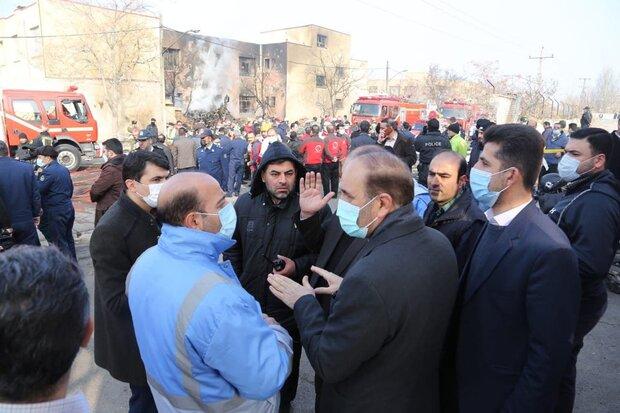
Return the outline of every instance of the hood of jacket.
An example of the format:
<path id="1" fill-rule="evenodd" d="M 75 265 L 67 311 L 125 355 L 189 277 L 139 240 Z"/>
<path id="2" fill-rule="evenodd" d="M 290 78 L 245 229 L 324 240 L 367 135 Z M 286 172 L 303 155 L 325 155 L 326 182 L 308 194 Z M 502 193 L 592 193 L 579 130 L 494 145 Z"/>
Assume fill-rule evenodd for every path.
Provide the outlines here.
<path id="1" fill-rule="evenodd" d="M 277 141 L 270 144 L 269 145 L 263 156 L 259 167 L 256 172 L 250 188 L 250 194 L 251 198 L 254 198 L 265 191 L 265 185 L 261 178 L 262 173 L 267 166 L 274 161 L 285 160 L 291 161 L 295 166 L 297 175 L 296 178 L 295 190 L 292 192 L 298 192 L 299 179 L 304 176 L 306 171 L 303 165 L 294 155 L 288 146 L 280 142 Z"/>

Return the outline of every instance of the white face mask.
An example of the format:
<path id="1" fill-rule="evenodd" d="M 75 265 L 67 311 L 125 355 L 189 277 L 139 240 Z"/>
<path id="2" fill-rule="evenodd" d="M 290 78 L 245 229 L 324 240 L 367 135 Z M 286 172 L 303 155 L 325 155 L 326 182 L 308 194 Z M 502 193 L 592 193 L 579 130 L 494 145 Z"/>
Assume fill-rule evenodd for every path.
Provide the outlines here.
<path id="1" fill-rule="evenodd" d="M 146 204 L 152 208 L 157 208 L 158 197 L 164 182 L 160 183 L 145 185 L 140 183 L 139 185 L 148 186 L 149 190 L 149 194 L 145 196 L 138 193 L 139 196 L 143 199 Z"/>
<path id="2" fill-rule="evenodd" d="M 104 152 L 102 156 L 102 157 L 104 161 L 105 162 L 106 162 L 110 159 L 109 158 L 106 152 Z"/>

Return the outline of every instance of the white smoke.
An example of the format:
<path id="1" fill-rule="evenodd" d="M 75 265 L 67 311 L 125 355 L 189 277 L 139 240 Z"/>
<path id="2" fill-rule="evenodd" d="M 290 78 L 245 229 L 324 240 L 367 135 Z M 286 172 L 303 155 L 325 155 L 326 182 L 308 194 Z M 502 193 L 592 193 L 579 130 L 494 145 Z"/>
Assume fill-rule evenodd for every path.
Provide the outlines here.
<path id="1" fill-rule="evenodd" d="M 220 106 L 227 95 L 232 98 L 233 80 L 236 79 L 238 56 L 232 49 L 213 44 L 207 41 L 199 40 L 196 45 L 201 52 L 199 56 L 202 61 L 201 67 L 197 69 L 190 107 L 189 110 L 211 110 Z"/>

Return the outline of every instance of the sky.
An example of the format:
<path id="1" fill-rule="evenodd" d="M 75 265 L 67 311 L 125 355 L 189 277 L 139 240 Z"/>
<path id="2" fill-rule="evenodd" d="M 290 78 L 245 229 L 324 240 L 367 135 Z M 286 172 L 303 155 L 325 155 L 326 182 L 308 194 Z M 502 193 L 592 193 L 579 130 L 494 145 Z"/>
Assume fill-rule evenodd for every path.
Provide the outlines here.
<path id="1" fill-rule="evenodd" d="M 433 63 L 465 75 L 474 61 L 496 61 L 502 75 L 536 76 L 539 62 L 528 57 L 539 55 L 544 45 L 544 56 L 553 54 L 554 58 L 543 60 L 543 77 L 557 79 L 559 86 L 558 96 L 580 95 L 582 77 L 591 78 L 588 85 L 592 87 L 604 67 L 618 67 L 618 41 L 620 37 L 620 0 L 521 0 L 517 1 L 447 0 L 281 0 L 246 1 L 238 0 L 214 1 L 204 0 L 146 0 L 154 13 L 161 14 L 164 25 L 178 30 L 199 29 L 200 34 L 256 42 L 261 31 L 308 24 L 315 24 L 350 34 L 352 38 L 352 57 L 368 61 L 371 78 L 385 77 L 385 66 L 388 59 L 392 75 L 401 70 L 424 71 Z M 0 17 L 9 14 L 17 4 L 28 4 L 31 0 L 0 0 Z M 620 70 L 616 69 L 616 77 L 620 79 Z"/>

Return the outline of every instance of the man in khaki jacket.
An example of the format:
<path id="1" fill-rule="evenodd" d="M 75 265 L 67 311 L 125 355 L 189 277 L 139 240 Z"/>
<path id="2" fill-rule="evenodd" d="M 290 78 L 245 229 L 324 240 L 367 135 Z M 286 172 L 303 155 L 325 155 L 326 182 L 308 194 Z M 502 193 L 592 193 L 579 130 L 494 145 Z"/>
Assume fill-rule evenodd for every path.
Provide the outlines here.
<path id="1" fill-rule="evenodd" d="M 172 153 L 177 172 L 182 172 L 195 171 L 197 164 L 197 160 L 196 158 L 197 154 L 196 149 L 197 149 L 193 140 L 187 136 L 187 130 L 182 126 L 179 130 L 179 136 L 170 148 Z"/>

